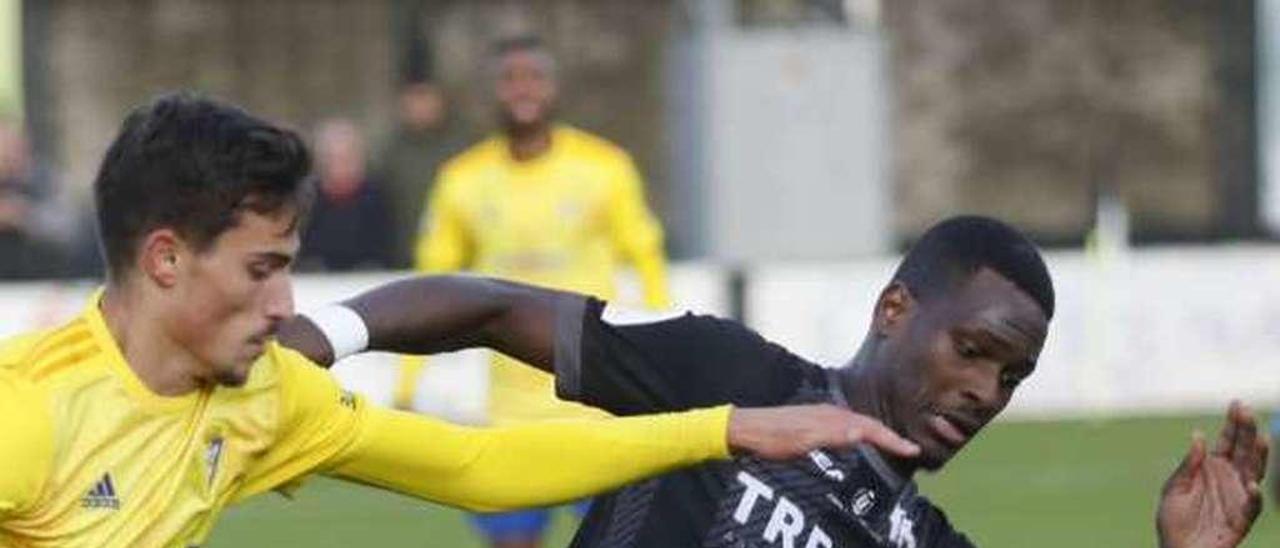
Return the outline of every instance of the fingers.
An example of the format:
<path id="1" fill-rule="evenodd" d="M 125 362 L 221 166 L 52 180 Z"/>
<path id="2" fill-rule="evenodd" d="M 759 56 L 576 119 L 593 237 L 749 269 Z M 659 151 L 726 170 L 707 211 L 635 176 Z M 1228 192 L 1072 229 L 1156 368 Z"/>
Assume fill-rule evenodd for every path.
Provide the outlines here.
<path id="1" fill-rule="evenodd" d="M 911 441 L 899 435 L 879 421 L 855 414 L 853 424 L 848 433 L 850 443 L 868 443 L 891 454 L 903 457 L 914 457 L 920 453 L 920 447 Z"/>
<path id="2" fill-rule="evenodd" d="M 1229 404 L 1225 417 L 1224 425 L 1221 431 L 1213 450 L 1214 454 L 1230 458 L 1231 453 L 1235 445 L 1239 428 L 1241 404 L 1239 400 L 1232 400 Z"/>
<path id="3" fill-rule="evenodd" d="M 788 406 L 769 408 L 734 408 L 729 424 L 728 441 L 732 449 L 746 451 L 766 459 L 775 460 L 799 457 L 815 449 L 824 448 L 845 448 L 861 442 L 870 443 L 891 453 L 909 456 L 919 452 L 914 445 L 898 436 L 878 421 L 829 404 Z"/>
<path id="4" fill-rule="evenodd" d="M 1189 473 L 1198 473 L 1207 457 L 1206 441 L 1203 432 L 1197 430 L 1193 432 L 1192 439 L 1192 444 L 1189 450 L 1185 463 L 1189 465 L 1188 469 Z"/>
<path id="5" fill-rule="evenodd" d="M 1203 433 L 1197 430 L 1193 432 L 1191 446 L 1181 462 L 1166 482 L 1165 491 L 1173 490 L 1186 491 L 1190 489 L 1201 470 L 1207 456 L 1206 445 Z"/>
<path id="6" fill-rule="evenodd" d="M 1230 457 L 1232 464 L 1245 481 L 1259 481 L 1264 473 L 1266 456 L 1265 441 L 1260 434 L 1256 420 L 1251 409 L 1244 405 L 1236 405 L 1236 413 L 1233 422 L 1237 425 L 1235 439 L 1231 450 Z"/>
<path id="7" fill-rule="evenodd" d="M 1212 503 L 1218 506 L 1218 513 L 1225 522 L 1220 525 L 1242 537 L 1249 529 L 1261 510 L 1261 490 L 1256 481 L 1242 481 L 1229 462 L 1220 458 L 1211 458 L 1205 463 L 1203 477 L 1210 491 Z"/>
<path id="8" fill-rule="evenodd" d="M 1245 481 L 1260 481 L 1264 474 L 1268 449 L 1265 435 L 1260 432 L 1256 418 L 1251 408 L 1238 400 L 1233 400 L 1228 407 L 1225 424 L 1212 453 L 1228 460 Z"/>
<path id="9" fill-rule="evenodd" d="M 1257 438 L 1255 452 L 1258 456 L 1258 461 L 1256 464 L 1256 476 L 1259 481 L 1265 476 L 1269 454 L 1271 447 L 1271 440 L 1265 434 Z"/>
<path id="10" fill-rule="evenodd" d="M 1249 499 L 1249 504 L 1246 516 L 1251 524 L 1260 515 L 1263 504 L 1263 497 L 1261 485 L 1257 482 L 1250 482 L 1246 485 L 1246 489 Z"/>

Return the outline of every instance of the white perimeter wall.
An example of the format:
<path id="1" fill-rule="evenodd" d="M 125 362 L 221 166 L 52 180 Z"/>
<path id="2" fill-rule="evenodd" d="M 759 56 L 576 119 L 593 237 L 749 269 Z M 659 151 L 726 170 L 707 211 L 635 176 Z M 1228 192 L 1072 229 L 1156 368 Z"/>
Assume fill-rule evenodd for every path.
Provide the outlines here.
<path id="1" fill-rule="evenodd" d="M 1104 261 L 1078 253 L 1052 253 L 1048 257 L 1058 292 L 1057 312 L 1038 371 L 1019 392 L 1008 414 L 1024 418 L 1216 409 L 1234 395 L 1260 406 L 1280 404 L 1280 247 L 1217 247 L 1149 249 Z M 896 257 L 848 263 L 760 266 L 750 270 L 746 306 L 752 324 L 766 336 L 823 365 L 837 365 L 849 359 L 867 329 L 873 300 L 892 272 Z M 468 422 L 484 422 L 483 357 L 464 353 L 435 360 L 424 377 L 418 405 L 424 410 Z M 94 288 L 87 285 L 0 284 L 0 337 L 53 324 L 76 313 Z M 681 264 L 673 268 L 673 293 L 683 308 L 724 315 L 730 309 L 725 271 L 710 264 Z M 386 273 L 348 276 L 300 276 L 296 285 L 298 307 L 304 310 L 404 275 Z M 387 402 L 394 373 L 395 357 L 375 355 L 342 363 L 334 370 L 345 384 Z"/>

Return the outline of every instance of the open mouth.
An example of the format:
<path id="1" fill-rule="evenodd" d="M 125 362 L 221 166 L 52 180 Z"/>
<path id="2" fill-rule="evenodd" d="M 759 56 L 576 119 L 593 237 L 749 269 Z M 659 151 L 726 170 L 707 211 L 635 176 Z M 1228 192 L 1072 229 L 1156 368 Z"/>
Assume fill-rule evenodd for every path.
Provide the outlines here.
<path id="1" fill-rule="evenodd" d="M 966 443 L 978 429 L 974 423 L 952 414 L 931 412 L 927 421 L 930 427 L 939 438 L 950 446 L 958 448 Z"/>

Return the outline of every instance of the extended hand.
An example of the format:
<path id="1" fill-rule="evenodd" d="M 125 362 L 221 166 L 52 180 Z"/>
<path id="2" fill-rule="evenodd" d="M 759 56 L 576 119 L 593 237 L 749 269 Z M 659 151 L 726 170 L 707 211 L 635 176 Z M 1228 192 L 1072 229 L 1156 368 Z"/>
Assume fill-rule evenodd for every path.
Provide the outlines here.
<path id="1" fill-rule="evenodd" d="M 805 405 L 765 408 L 735 408 L 730 419 L 729 430 L 729 445 L 735 451 L 746 452 L 771 460 L 782 460 L 800 457 L 815 449 L 850 447 L 858 443 L 868 443 L 892 455 L 911 457 L 919 453 L 919 447 L 876 420 L 833 405 Z"/>
<path id="2" fill-rule="evenodd" d="M 1236 546 L 1244 539 L 1261 509 L 1261 494 L 1259 483 L 1264 473 L 1268 449 L 1266 438 L 1260 435 L 1252 412 L 1238 401 L 1233 401 L 1228 410 L 1225 425 L 1213 450 L 1209 451 L 1202 436 L 1197 433 L 1186 457 L 1164 486 L 1157 516 L 1157 527 L 1161 546 L 1165 548 L 1227 548 Z"/>

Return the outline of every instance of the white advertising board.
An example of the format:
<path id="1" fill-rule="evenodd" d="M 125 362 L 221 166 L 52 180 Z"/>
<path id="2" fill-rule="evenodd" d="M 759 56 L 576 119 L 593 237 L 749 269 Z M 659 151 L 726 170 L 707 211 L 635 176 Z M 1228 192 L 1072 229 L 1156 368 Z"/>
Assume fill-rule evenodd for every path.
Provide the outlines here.
<path id="1" fill-rule="evenodd" d="M 1146 249 L 1103 261 L 1078 253 L 1052 253 L 1047 256 L 1057 289 L 1057 310 L 1038 370 L 1017 393 L 1008 415 L 1023 418 L 1217 409 L 1233 396 L 1263 406 L 1280 402 L 1280 247 L 1256 247 Z M 763 266 L 750 270 L 746 307 L 751 324 L 767 337 L 818 363 L 835 367 L 850 358 L 867 330 L 875 297 L 891 276 L 897 258 L 885 258 L 848 263 Z M 434 358 L 419 386 L 417 405 L 422 410 L 465 422 L 484 422 L 486 399 L 483 355 L 462 353 Z M 55 324 L 77 313 L 94 289 L 91 284 L 0 284 L 0 337 Z M 672 291 L 679 307 L 724 316 L 730 308 L 725 271 L 712 265 L 690 264 L 673 266 Z M 351 295 L 406 274 L 381 273 L 360 275 L 300 276 L 294 288 L 300 311 Z M 386 404 L 396 375 L 394 356 L 373 354 L 349 359 L 334 368 L 342 383 Z M 639 301 L 633 279 L 625 278 L 619 301 L 625 304 Z"/>

